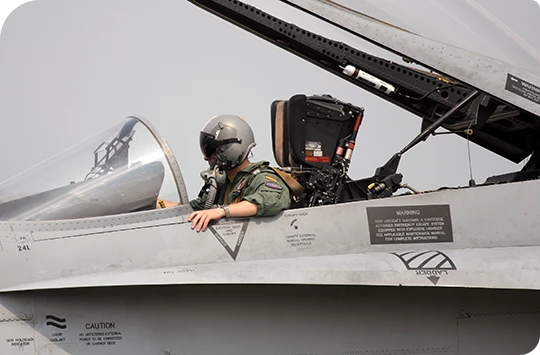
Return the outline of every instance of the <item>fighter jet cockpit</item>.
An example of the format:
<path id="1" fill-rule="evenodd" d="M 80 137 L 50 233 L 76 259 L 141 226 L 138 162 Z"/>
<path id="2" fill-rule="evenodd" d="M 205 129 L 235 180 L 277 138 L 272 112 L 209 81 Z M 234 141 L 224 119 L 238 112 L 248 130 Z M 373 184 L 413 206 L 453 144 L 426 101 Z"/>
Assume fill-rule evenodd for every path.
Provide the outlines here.
<path id="1" fill-rule="evenodd" d="M 82 218 L 112 215 L 154 209 L 158 203 L 158 198 L 181 203 L 183 180 L 175 159 L 167 145 L 159 136 L 147 121 L 138 117 L 129 117 L 110 128 L 11 178 L 0 184 L 0 221 L 32 221 Z"/>

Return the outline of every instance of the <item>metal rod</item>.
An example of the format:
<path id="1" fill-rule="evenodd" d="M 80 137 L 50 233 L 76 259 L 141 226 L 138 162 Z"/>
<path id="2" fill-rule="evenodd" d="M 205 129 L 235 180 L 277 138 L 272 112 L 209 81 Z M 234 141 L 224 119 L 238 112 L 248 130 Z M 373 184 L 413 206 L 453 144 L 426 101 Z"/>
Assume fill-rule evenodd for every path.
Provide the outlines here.
<path id="1" fill-rule="evenodd" d="M 445 114 L 423 131 L 409 143 L 406 147 L 401 150 L 399 154 L 403 154 L 419 143 L 425 139 L 438 128 L 443 125 L 446 120 L 474 99 L 480 94 L 479 91 L 475 90 L 468 95 L 464 100 L 455 106 L 451 109 Z"/>
<path id="2" fill-rule="evenodd" d="M 414 193 L 415 194 L 421 194 L 423 193 L 418 190 L 412 187 L 407 184 L 401 184 L 399 185 L 401 188 L 405 188 L 408 189 Z"/>

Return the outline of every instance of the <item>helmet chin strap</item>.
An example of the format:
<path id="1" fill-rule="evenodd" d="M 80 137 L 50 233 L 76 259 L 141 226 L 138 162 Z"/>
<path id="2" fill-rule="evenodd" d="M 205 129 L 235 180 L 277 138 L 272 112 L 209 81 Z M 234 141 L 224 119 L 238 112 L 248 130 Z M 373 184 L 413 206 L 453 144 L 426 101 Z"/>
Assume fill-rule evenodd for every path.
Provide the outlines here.
<path id="1" fill-rule="evenodd" d="M 230 168 L 229 164 L 227 164 L 227 159 L 225 154 L 224 153 L 220 153 L 217 155 L 216 162 L 220 170 L 229 170 Z"/>

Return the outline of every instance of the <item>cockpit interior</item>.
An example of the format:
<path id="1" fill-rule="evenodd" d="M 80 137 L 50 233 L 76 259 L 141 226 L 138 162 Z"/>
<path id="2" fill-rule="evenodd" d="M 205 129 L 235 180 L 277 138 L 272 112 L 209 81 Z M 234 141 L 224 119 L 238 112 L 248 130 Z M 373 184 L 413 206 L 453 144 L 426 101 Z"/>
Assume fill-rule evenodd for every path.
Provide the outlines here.
<path id="1" fill-rule="evenodd" d="M 188 198 L 179 166 L 170 148 L 148 120 L 141 117 L 131 116 L 121 122 L 46 161 L 27 170 L 0 184 L 0 221 L 23 221 L 64 220 L 115 215 L 187 204 Z M 402 182 L 402 175 L 397 172 L 402 152 L 396 154 L 385 164 L 376 170 L 374 176 L 357 180 L 350 178 L 348 173 L 357 137 L 364 115 L 364 108 L 343 102 L 329 95 L 319 95 L 307 96 L 299 93 L 286 100 L 276 100 L 270 106 L 273 152 L 278 166 L 274 168 L 284 179 L 291 192 L 292 201 L 291 208 L 302 208 L 380 198 L 392 197 L 398 189 L 409 189 L 406 193 L 423 194 Z M 535 174 L 527 175 L 527 171 L 488 179 L 485 184 L 520 181 L 539 177 L 536 169 Z M 421 141 L 424 132 L 410 143 L 407 149 Z"/>

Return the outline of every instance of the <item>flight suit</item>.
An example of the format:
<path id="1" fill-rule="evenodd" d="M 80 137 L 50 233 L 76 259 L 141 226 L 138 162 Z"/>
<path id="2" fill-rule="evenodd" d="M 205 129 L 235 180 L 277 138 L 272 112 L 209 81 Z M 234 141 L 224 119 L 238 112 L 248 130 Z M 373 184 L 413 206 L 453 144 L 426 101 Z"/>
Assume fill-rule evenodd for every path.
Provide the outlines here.
<path id="1" fill-rule="evenodd" d="M 289 189 L 280 176 L 270 169 L 264 167 L 270 164 L 266 161 L 254 163 L 237 173 L 231 183 L 227 177 L 226 184 L 220 189 L 216 204 L 220 205 L 224 204 L 228 205 L 245 200 L 255 204 L 257 208 L 256 216 L 273 216 L 285 209 L 289 209 L 291 202 L 291 198 Z M 190 201 L 190 204 L 194 210 L 203 210 L 206 199 L 206 193 L 200 198 Z"/>

